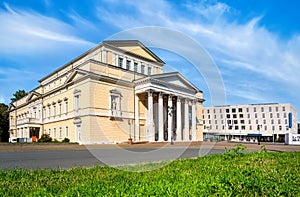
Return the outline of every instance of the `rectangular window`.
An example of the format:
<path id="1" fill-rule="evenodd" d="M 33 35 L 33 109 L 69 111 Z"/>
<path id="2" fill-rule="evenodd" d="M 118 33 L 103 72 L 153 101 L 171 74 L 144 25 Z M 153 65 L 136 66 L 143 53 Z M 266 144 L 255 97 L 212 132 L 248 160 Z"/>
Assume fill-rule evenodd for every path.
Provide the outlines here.
<path id="1" fill-rule="evenodd" d="M 266 124 L 266 120 L 264 118 L 263 123 L 264 124 Z"/>
<path id="2" fill-rule="evenodd" d="M 276 112 L 278 112 L 278 106 L 274 109 L 276 109 Z"/>
<path id="3" fill-rule="evenodd" d="M 232 113 L 236 113 L 236 109 L 234 108 L 232 108 Z"/>
<path id="4" fill-rule="evenodd" d="M 152 73 L 152 68 L 150 67 L 148 67 L 148 75 L 151 75 Z"/>
<path id="5" fill-rule="evenodd" d="M 215 124 L 218 124 L 217 121 L 218 120 L 215 120 Z"/>
<path id="6" fill-rule="evenodd" d="M 220 109 L 220 113 L 222 113 L 222 109 Z"/>
<path id="7" fill-rule="evenodd" d="M 48 133 L 51 137 L 51 129 L 50 130 L 49 128 Z"/>
<path id="8" fill-rule="evenodd" d="M 281 124 L 281 120 L 279 118 L 278 120 L 278 124 Z"/>
<path id="9" fill-rule="evenodd" d="M 54 138 L 56 138 L 56 128 L 54 128 L 53 135 Z"/>
<path id="10" fill-rule="evenodd" d="M 237 115 L 235 114 L 233 114 L 233 118 L 237 118 Z"/>
<path id="11" fill-rule="evenodd" d="M 280 124 L 279 128 L 280 132 L 282 130 L 282 126 Z"/>
<path id="12" fill-rule="evenodd" d="M 229 109 L 226 109 L 226 113 L 229 113 Z"/>
<path id="13" fill-rule="evenodd" d="M 79 99 L 79 95 L 75 95 L 74 98 L 74 108 L 75 112 L 77 110 L 79 110 L 79 104 L 80 106 Z"/>
<path id="14" fill-rule="evenodd" d="M 54 105 L 53 108 L 53 116 L 56 116 L 56 105 Z"/>
<path id="15" fill-rule="evenodd" d="M 48 116 L 50 119 L 51 115 L 51 109 L 49 105 L 48 110 Z"/>
<path id="16" fill-rule="evenodd" d="M 265 113 L 262 113 L 262 118 L 265 118 Z"/>
<path id="17" fill-rule="evenodd" d="M 239 112 L 243 112 L 242 108 L 239 108 L 238 110 Z"/>
<path id="18" fill-rule="evenodd" d="M 145 74 L 145 65 L 141 65 L 141 73 L 144 74 Z"/>
<path id="19" fill-rule="evenodd" d="M 256 107 L 255 106 L 253 110 L 254 110 L 255 113 L 256 111 Z"/>
<path id="20" fill-rule="evenodd" d="M 271 120 L 271 124 L 274 124 L 274 120 L 272 118 Z"/>
<path id="21" fill-rule="evenodd" d="M 275 126 L 272 126 L 272 130 L 274 131 L 275 130 Z"/>
<path id="22" fill-rule="evenodd" d="M 214 119 L 216 119 L 216 115 L 214 115 Z"/>
<path id="23" fill-rule="evenodd" d="M 273 114 L 271 112 L 270 114 L 270 118 L 273 118 Z"/>
<path id="24" fill-rule="evenodd" d="M 227 114 L 226 117 L 227 118 L 229 119 L 230 118 L 230 114 Z"/>
<path id="25" fill-rule="evenodd" d="M 250 118 L 250 114 L 247 114 L 247 118 Z"/>
<path id="26" fill-rule="evenodd" d="M 216 113 L 215 109 L 214 108 L 213 113 Z"/>
<path id="27" fill-rule="evenodd" d="M 46 108 L 44 106 L 43 111 L 43 118 L 46 118 Z"/>
<path id="28" fill-rule="evenodd" d="M 246 108 L 246 112 L 248 113 L 249 112 L 249 108 Z"/>
<path id="29" fill-rule="evenodd" d="M 285 120 L 285 124 L 288 124 L 288 122 L 286 118 Z"/>
<path id="30" fill-rule="evenodd" d="M 138 63 L 134 62 L 134 72 L 137 72 L 138 68 Z"/>
<path id="31" fill-rule="evenodd" d="M 252 130 L 252 126 L 250 124 L 249 129 L 250 130 Z"/>
<path id="32" fill-rule="evenodd" d="M 238 130 L 238 125 L 235 125 L 234 129 L 235 127 L 235 130 Z"/>
<path id="33" fill-rule="evenodd" d="M 265 125 L 264 128 L 265 131 L 267 131 L 267 125 Z"/>
<path id="34" fill-rule="evenodd" d="M 68 111 L 68 101 L 66 101 L 65 104 L 65 112 L 67 115 Z"/>
<path id="35" fill-rule="evenodd" d="M 283 114 L 284 118 L 286 118 L 287 117 L 286 113 Z"/>
<path id="36" fill-rule="evenodd" d="M 242 125 L 241 128 L 241 130 L 245 130 L 245 125 Z"/>
<path id="37" fill-rule="evenodd" d="M 126 62 L 126 69 L 128 70 L 132 69 L 130 67 L 131 62 L 132 61 L 128 60 Z"/>
<path id="38" fill-rule="evenodd" d="M 221 113 L 220 118 L 223 119 L 223 114 L 222 115 Z"/>
<path id="39" fill-rule="evenodd" d="M 123 66 L 123 58 L 119 57 L 118 61 L 118 65 L 121 69 Z"/>
<path id="40" fill-rule="evenodd" d="M 255 118 L 257 118 L 257 113 L 255 113 Z"/>
<path id="41" fill-rule="evenodd" d="M 239 114 L 239 117 L 242 118 L 243 118 L 243 114 Z"/>
<path id="42" fill-rule="evenodd" d="M 264 112 L 264 108 L 262 106 L 261 108 L 261 112 Z"/>
<path id="43" fill-rule="evenodd" d="M 282 111 L 285 111 L 285 106 L 283 106 L 282 109 Z"/>
<path id="44" fill-rule="evenodd" d="M 59 103 L 59 116 L 61 116 L 62 112 L 62 105 L 63 104 Z"/>
<path id="45" fill-rule="evenodd" d="M 62 127 L 60 127 L 59 130 L 59 138 L 62 138 Z"/>
<path id="46" fill-rule="evenodd" d="M 68 138 L 68 127 L 66 127 L 65 130 L 65 137 Z"/>
<path id="47" fill-rule="evenodd" d="M 237 125 L 238 124 L 238 120 L 234 120 L 234 124 Z"/>
<path id="48" fill-rule="evenodd" d="M 272 107 L 269 107 L 269 112 L 272 112 Z"/>
<path id="49" fill-rule="evenodd" d="M 277 118 L 280 118 L 280 114 L 278 112 L 277 114 Z"/>
<path id="50" fill-rule="evenodd" d="M 243 124 L 245 123 L 245 120 L 240 120 L 240 123 Z"/>

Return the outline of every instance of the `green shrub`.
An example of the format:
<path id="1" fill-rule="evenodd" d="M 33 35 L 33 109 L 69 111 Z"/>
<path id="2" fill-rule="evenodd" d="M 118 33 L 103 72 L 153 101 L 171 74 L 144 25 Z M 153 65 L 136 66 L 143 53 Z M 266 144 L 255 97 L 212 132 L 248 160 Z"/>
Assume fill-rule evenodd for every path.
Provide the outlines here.
<path id="1" fill-rule="evenodd" d="M 41 138 L 37 141 L 40 142 L 51 142 L 52 140 L 52 139 L 49 134 L 42 134 Z"/>
<path id="2" fill-rule="evenodd" d="M 70 141 L 70 139 L 69 138 L 65 138 L 61 141 L 65 143 L 71 142 Z"/>

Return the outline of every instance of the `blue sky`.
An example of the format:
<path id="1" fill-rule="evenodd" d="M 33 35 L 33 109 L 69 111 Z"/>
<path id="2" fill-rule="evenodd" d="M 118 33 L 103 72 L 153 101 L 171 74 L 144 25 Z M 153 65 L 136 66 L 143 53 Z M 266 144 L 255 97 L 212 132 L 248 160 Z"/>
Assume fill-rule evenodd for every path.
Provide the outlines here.
<path id="1" fill-rule="evenodd" d="M 300 27 L 298 10 L 300 6 L 297 0 L 284 1 L 260 0 L 228 0 L 218 1 L 214 0 L 184 1 L 170 1 L 156 0 L 130 1 L 125 0 L 79 1 L 25 0 L 27 1 L 9 0 L 0 2 L 0 101 L 8 104 L 13 93 L 20 88 L 29 91 L 38 86 L 38 80 L 112 35 L 124 30 L 138 27 L 149 26 L 167 27 L 181 32 L 197 41 L 211 56 L 217 65 L 223 80 L 226 94 L 226 104 L 269 103 L 290 103 L 300 110 L 300 101 L 299 97 L 300 89 Z M 205 106 L 210 106 L 210 92 L 201 76 L 187 69 L 188 62 L 178 55 L 163 51 L 152 49 L 167 63 L 166 67 L 179 71 L 202 90 L 206 99 Z"/>

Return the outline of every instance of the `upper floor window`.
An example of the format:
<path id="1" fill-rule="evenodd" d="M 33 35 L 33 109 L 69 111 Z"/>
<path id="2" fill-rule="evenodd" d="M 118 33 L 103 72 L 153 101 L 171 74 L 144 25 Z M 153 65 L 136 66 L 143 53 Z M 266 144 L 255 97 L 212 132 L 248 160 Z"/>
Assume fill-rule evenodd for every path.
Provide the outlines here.
<path id="1" fill-rule="evenodd" d="M 118 65 L 121 69 L 123 66 L 123 58 L 119 57 L 118 60 Z"/>
<path id="2" fill-rule="evenodd" d="M 137 72 L 138 68 L 138 63 L 134 62 L 134 72 Z"/>
<path id="3" fill-rule="evenodd" d="M 126 68 L 127 70 L 131 70 L 130 65 L 131 65 L 131 61 L 129 60 L 127 60 L 126 63 Z"/>
<path id="4" fill-rule="evenodd" d="M 150 67 L 148 67 L 148 75 L 151 75 L 152 73 L 152 68 Z"/>
<path id="5" fill-rule="evenodd" d="M 59 103 L 59 116 L 61 116 L 62 112 L 62 105 L 63 104 Z"/>
<path id="6" fill-rule="evenodd" d="M 282 109 L 282 111 L 285 111 L 285 106 L 283 106 Z"/>
<path id="7" fill-rule="evenodd" d="M 141 65 L 141 73 L 144 74 L 145 74 L 145 65 Z"/>
<path id="8" fill-rule="evenodd" d="M 75 90 L 74 93 L 74 111 L 77 112 L 78 112 L 78 111 L 80 108 L 80 97 L 81 91 L 79 90 Z"/>

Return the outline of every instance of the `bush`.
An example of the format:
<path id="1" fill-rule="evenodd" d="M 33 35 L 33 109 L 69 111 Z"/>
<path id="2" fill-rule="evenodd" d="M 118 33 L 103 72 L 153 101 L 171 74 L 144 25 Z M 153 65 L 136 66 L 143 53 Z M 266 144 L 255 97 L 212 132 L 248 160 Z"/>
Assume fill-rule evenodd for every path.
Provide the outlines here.
<path id="1" fill-rule="evenodd" d="M 42 134 L 41 138 L 37 141 L 40 142 L 51 142 L 52 140 L 52 139 L 49 134 Z"/>
<path id="2" fill-rule="evenodd" d="M 65 138 L 61 141 L 67 143 L 71 141 L 69 140 L 71 139 Z"/>

